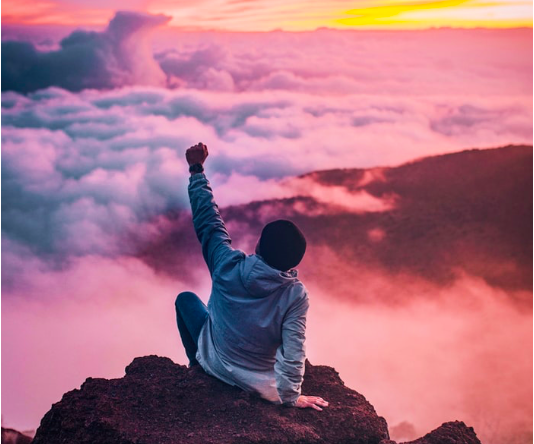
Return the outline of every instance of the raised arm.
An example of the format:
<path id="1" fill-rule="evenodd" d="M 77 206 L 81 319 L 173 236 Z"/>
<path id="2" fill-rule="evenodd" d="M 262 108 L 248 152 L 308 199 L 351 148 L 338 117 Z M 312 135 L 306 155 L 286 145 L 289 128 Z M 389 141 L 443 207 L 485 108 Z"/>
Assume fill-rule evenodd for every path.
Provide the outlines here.
<path id="1" fill-rule="evenodd" d="M 219 262 L 228 254 L 234 251 L 231 245 L 231 240 L 221 216 L 217 205 L 214 200 L 213 193 L 209 182 L 203 172 L 203 164 L 208 155 L 207 145 L 200 143 L 186 150 L 186 158 L 190 167 L 191 176 L 188 189 L 193 218 L 193 224 L 198 238 L 201 243 L 203 255 L 211 274 Z"/>

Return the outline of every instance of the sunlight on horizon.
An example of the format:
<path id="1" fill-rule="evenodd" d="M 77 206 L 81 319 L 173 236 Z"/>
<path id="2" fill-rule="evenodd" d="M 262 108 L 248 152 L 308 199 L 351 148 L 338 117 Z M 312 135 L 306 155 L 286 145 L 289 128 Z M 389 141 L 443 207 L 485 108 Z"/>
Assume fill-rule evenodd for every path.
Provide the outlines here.
<path id="1" fill-rule="evenodd" d="M 177 2 L 170 0 L 117 0 L 88 2 L 84 5 L 73 0 L 4 0 L 1 18 L 5 24 L 48 25 L 105 25 L 116 10 L 126 9 L 173 16 L 169 26 L 194 30 L 239 31 L 270 31 L 274 30 L 297 31 L 308 31 L 324 27 L 342 29 L 382 29 L 386 30 L 423 29 L 438 27 L 472 28 L 477 27 L 497 28 L 520 27 L 532 27 L 532 2 L 524 0 L 504 0 L 496 1 L 474 0 L 379 0 L 364 0 L 348 2 L 344 0 L 313 2 L 305 0 L 295 0 L 289 3 L 281 0 L 222 1 L 216 0 L 206 0 L 202 2 Z"/>

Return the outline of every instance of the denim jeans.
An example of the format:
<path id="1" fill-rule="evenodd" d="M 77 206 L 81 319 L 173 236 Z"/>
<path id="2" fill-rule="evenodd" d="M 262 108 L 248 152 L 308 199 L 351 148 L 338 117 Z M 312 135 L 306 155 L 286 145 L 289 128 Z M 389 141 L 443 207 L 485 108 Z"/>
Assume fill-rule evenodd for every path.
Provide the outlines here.
<path id="1" fill-rule="evenodd" d="M 190 362 L 189 363 L 190 366 L 197 364 L 196 355 L 198 347 L 198 339 L 202 328 L 208 316 L 207 306 L 199 299 L 197 295 L 191 292 L 182 292 L 177 297 L 175 303 L 177 323 L 182 342 Z"/>

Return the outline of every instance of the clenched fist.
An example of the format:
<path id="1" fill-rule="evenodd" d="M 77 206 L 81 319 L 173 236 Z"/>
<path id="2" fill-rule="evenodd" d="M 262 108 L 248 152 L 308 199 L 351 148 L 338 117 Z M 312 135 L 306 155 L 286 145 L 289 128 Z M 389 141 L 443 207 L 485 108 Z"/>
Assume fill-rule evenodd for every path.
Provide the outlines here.
<path id="1" fill-rule="evenodd" d="M 208 150 L 206 145 L 200 143 L 193 146 L 186 150 L 186 159 L 189 165 L 199 164 L 203 164 L 208 156 Z"/>

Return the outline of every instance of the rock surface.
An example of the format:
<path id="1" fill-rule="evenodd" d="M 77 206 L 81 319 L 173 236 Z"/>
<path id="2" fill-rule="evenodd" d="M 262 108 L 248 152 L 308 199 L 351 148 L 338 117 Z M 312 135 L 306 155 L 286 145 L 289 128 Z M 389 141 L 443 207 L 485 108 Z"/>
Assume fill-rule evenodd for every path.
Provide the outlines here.
<path id="1" fill-rule="evenodd" d="M 443 425 L 429 433 L 423 437 L 405 444 L 480 444 L 480 443 L 472 427 L 467 427 L 462 421 L 446 422 Z"/>
<path id="2" fill-rule="evenodd" d="M 44 417 L 34 439 L 34 444 L 144 444 L 173 443 L 203 444 L 218 443 L 239 444 L 316 443 L 385 444 L 390 443 L 386 421 L 377 415 L 372 405 L 360 394 L 346 387 L 335 370 L 325 366 L 313 366 L 307 362 L 302 392 L 325 397 L 331 405 L 321 412 L 310 409 L 289 408 L 271 404 L 255 396 L 225 384 L 205 374 L 199 367 L 191 368 L 175 364 L 170 359 L 154 356 L 135 358 L 126 369 L 126 375 L 122 378 L 109 380 L 88 378 L 79 390 L 68 392 Z M 480 444 L 473 430 L 460 422 L 445 424 L 412 444 L 454 443 L 459 444 Z"/>

